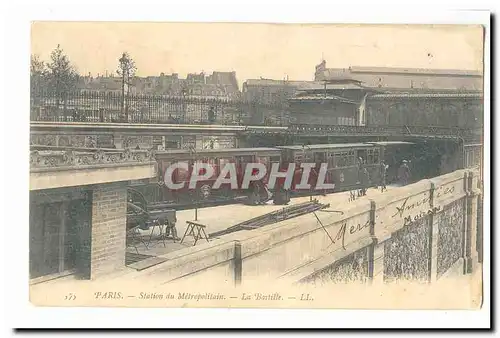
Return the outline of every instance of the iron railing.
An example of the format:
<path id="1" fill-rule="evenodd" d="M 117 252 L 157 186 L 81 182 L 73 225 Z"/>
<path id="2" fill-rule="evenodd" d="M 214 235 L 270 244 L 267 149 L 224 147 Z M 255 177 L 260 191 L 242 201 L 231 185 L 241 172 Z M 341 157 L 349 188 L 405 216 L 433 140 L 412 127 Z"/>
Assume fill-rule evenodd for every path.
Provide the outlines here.
<path id="1" fill-rule="evenodd" d="M 217 97 L 147 95 L 140 94 L 123 96 L 116 92 L 78 91 L 59 95 L 51 92 L 31 91 L 31 121 L 64 122 L 111 122 L 153 124 L 162 123 L 203 125 L 207 124 L 261 126 L 274 126 L 287 127 L 287 132 L 295 134 L 310 135 L 354 135 L 377 136 L 413 136 L 455 138 L 472 138 L 480 128 L 465 128 L 442 126 L 407 126 L 373 125 L 362 126 L 350 125 L 330 125 L 296 124 L 290 122 L 288 106 L 282 102 L 277 102 L 273 104 L 246 101 L 239 98 L 234 99 Z M 255 130 L 248 133 L 261 133 L 267 131 L 261 130 Z"/>
<path id="2" fill-rule="evenodd" d="M 107 122 L 140 123 L 203 124 L 244 125 L 254 124 L 261 125 L 287 125 L 287 107 L 283 104 L 266 104 L 222 97 L 176 96 L 132 94 L 124 96 L 116 92 L 107 92 L 85 91 L 57 94 L 53 92 L 33 91 L 31 95 L 31 121 L 66 122 Z M 261 116 L 261 120 L 251 119 L 257 116 Z"/>
<path id="3" fill-rule="evenodd" d="M 407 136 L 455 138 L 471 138 L 475 136 L 479 128 L 471 129 L 454 127 L 432 126 L 392 126 L 376 125 L 362 126 L 340 125 L 290 125 L 289 131 L 296 134 L 311 135 L 345 135 L 376 136 Z"/>

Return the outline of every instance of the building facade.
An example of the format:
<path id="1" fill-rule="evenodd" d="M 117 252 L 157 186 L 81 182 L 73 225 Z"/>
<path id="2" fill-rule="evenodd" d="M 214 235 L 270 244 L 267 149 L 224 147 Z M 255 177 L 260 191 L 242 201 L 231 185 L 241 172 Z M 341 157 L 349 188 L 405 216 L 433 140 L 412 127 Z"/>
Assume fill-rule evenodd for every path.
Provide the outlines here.
<path id="1" fill-rule="evenodd" d="M 320 64 L 316 66 L 315 77 L 316 81 L 332 80 L 341 76 L 346 76 L 361 82 L 365 87 L 378 88 L 386 90 L 412 90 L 467 91 L 483 91 L 483 77 L 480 72 L 463 70 L 404 68 L 374 67 L 367 67 L 353 66 L 346 68 L 327 68 L 324 60 Z"/>
<path id="2" fill-rule="evenodd" d="M 322 84 L 317 83 L 297 92 L 295 96 L 289 99 L 290 119 L 291 123 L 300 125 L 304 124 L 323 125 L 364 125 L 366 122 L 365 109 L 367 96 L 374 92 L 362 86 L 360 82 L 346 78 L 341 79 L 326 81 Z"/>

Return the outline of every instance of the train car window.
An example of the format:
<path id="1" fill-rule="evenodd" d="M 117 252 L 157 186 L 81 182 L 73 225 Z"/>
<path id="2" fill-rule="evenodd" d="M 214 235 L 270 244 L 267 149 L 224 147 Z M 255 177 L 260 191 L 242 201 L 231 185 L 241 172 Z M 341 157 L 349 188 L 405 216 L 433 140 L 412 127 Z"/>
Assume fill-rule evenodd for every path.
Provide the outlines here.
<path id="1" fill-rule="evenodd" d="M 224 168 L 226 164 L 231 163 L 231 160 L 227 158 L 220 158 L 219 160 L 218 158 L 219 168 L 219 173 L 220 175 L 220 171 Z"/>
<path id="2" fill-rule="evenodd" d="M 294 162 L 298 164 L 302 163 L 304 159 L 304 156 L 302 152 L 295 152 L 294 157 Z"/>
<path id="3" fill-rule="evenodd" d="M 185 170 L 184 168 L 179 168 L 175 170 L 174 176 L 177 182 L 175 183 L 185 182 L 188 180 L 189 176 L 189 170 Z M 189 165 L 189 162 L 187 161 L 181 161 L 178 163 L 184 163 Z"/>
<path id="4" fill-rule="evenodd" d="M 317 163 L 321 163 L 325 162 L 326 156 L 325 152 L 318 152 L 314 153 L 314 162 Z"/>
<path id="5" fill-rule="evenodd" d="M 374 163 L 373 159 L 374 161 L 373 154 L 373 150 L 368 150 L 367 153 L 367 164 L 372 164 Z"/>
<path id="6" fill-rule="evenodd" d="M 269 172 L 270 168 L 270 164 L 269 157 L 265 156 L 256 156 L 256 162 L 259 163 L 264 164 L 266 168 L 267 172 Z"/>
<path id="7" fill-rule="evenodd" d="M 304 160 L 307 162 L 311 161 L 312 159 L 313 161 L 313 154 L 309 151 L 305 150 L 304 153 Z"/>
<path id="8" fill-rule="evenodd" d="M 212 179 L 216 179 L 218 175 L 219 171 L 218 166 L 218 159 L 216 158 L 210 158 L 205 162 L 208 163 L 214 170 L 213 174 L 211 178 Z"/>
<path id="9" fill-rule="evenodd" d="M 282 150 L 281 153 L 281 159 L 283 162 L 284 163 L 288 163 L 293 161 L 293 157 L 290 151 L 288 150 Z"/>
<path id="10" fill-rule="evenodd" d="M 339 153 L 335 153 L 334 156 L 334 164 L 335 168 L 339 167 L 341 166 L 339 162 L 340 162 L 341 156 L 341 154 Z"/>
<path id="11" fill-rule="evenodd" d="M 253 158 L 253 156 L 249 156 L 248 155 L 244 156 L 240 156 L 239 158 L 239 162 L 242 164 L 247 164 L 252 162 Z"/>
<path id="12" fill-rule="evenodd" d="M 213 174 L 211 175 L 213 176 L 208 179 L 212 179 L 217 177 L 216 174 L 217 171 L 216 166 L 216 159 L 210 158 L 204 158 L 200 160 L 196 160 L 193 164 L 193 171 L 194 169 L 194 165 L 204 163 L 210 165 L 214 170 Z M 199 172 L 200 175 L 204 175 L 205 173 L 205 169 L 201 169 Z"/>
<path id="13" fill-rule="evenodd" d="M 357 158 L 362 158 L 365 162 L 367 158 L 367 155 L 366 150 L 362 149 L 361 150 L 357 150 Z"/>
<path id="14" fill-rule="evenodd" d="M 238 157 L 239 169 L 243 172 L 245 171 L 247 164 L 252 163 L 253 161 L 253 156 L 245 155 L 247 156 L 240 156 Z"/>
<path id="15" fill-rule="evenodd" d="M 345 152 L 341 152 L 343 153 L 340 153 L 339 159 L 337 163 L 339 167 L 344 167 L 348 165 L 347 160 L 347 153 Z"/>
<path id="16" fill-rule="evenodd" d="M 280 163 L 280 157 L 278 156 L 271 156 L 270 158 L 270 162 L 273 163 Z"/>
<path id="17" fill-rule="evenodd" d="M 267 166 L 269 162 L 269 157 L 265 156 L 258 156 L 256 157 L 257 163 L 261 163 Z"/>
<path id="18" fill-rule="evenodd" d="M 164 177 L 163 177 L 167 168 L 171 165 L 172 165 L 172 162 L 170 161 L 161 161 L 159 166 L 158 175 L 159 180 L 162 181 L 164 180 Z"/>
<path id="19" fill-rule="evenodd" d="M 328 166 L 332 168 L 336 168 L 335 153 L 329 153 L 328 156 Z"/>
<path id="20" fill-rule="evenodd" d="M 355 165 L 356 161 L 355 154 L 354 150 L 352 150 L 348 152 L 348 159 L 349 157 L 348 164 L 350 166 Z"/>

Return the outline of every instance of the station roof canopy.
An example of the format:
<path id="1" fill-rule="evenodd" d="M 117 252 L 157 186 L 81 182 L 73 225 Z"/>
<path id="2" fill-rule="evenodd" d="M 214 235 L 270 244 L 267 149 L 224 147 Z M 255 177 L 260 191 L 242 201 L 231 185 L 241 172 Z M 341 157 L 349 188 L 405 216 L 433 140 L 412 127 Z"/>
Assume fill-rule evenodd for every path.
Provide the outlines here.
<path id="1" fill-rule="evenodd" d="M 308 150 L 339 149 L 362 148 L 369 148 L 374 146 L 374 144 L 366 143 L 339 143 L 335 144 L 326 144 L 304 145 L 282 146 L 276 147 L 281 149 L 296 150 L 303 150 L 307 151 Z"/>
<path id="2" fill-rule="evenodd" d="M 415 143 L 403 141 L 383 141 L 381 142 L 368 142 L 371 144 L 383 146 L 394 145 L 410 145 Z"/>
<path id="3" fill-rule="evenodd" d="M 210 157 L 217 158 L 215 157 L 259 155 L 264 156 L 275 156 L 279 155 L 280 151 L 278 148 L 230 148 L 208 149 L 197 149 L 196 152 L 193 152 L 188 149 L 176 149 L 160 151 L 156 152 L 157 157 L 161 158 L 182 159 L 190 159 L 197 158 Z"/>

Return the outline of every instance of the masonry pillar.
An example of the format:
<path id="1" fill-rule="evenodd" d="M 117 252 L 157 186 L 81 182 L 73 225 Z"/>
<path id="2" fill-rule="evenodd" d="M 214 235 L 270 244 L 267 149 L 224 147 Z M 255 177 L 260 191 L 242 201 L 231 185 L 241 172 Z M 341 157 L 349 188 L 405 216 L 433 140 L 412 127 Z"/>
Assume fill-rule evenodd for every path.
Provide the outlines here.
<path id="1" fill-rule="evenodd" d="M 203 136 L 201 135 L 196 135 L 195 142 L 195 149 L 203 149 Z"/>
<path id="2" fill-rule="evenodd" d="M 382 285 L 384 282 L 384 263 L 385 245 L 385 241 L 390 238 L 390 234 L 385 237 L 376 238 L 375 233 L 376 205 L 375 201 L 371 201 L 371 205 L 370 216 L 371 227 L 370 232 L 373 239 L 373 243 L 369 249 L 369 264 L 368 273 L 371 285 Z"/>
<path id="3" fill-rule="evenodd" d="M 438 254 L 439 228 L 438 217 L 436 217 L 434 213 L 429 215 L 430 219 L 429 221 L 430 225 L 430 234 L 429 248 L 430 252 L 429 269 L 429 282 L 432 283 L 437 281 L 438 271 L 437 272 Z M 431 182 L 430 197 L 430 209 L 432 210 L 434 207 L 434 201 L 435 183 Z"/>
<path id="4" fill-rule="evenodd" d="M 480 192 L 478 185 L 478 180 L 477 173 L 472 172 L 468 172 L 467 183 L 467 200 L 466 223 L 464 237 L 465 241 L 464 250 L 464 273 L 472 273 L 478 261 L 477 244 L 477 226 L 478 214 L 477 216 L 478 208 L 478 196 Z"/>
<path id="5" fill-rule="evenodd" d="M 95 279 L 113 271 L 121 269 L 125 266 L 126 236 L 127 187 L 125 182 L 120 182 L 116 183 L 102 184 L 94 187 L 93 192 L 92 212 L 91 249 L 91 279 Z"/>
<path id="6" fill-rule="evenodd" d="M 476 251 L 478 258 L 478 263 L 483 263 L 483 211 L 482 213 L 483 207 L 483 199 L 482 192 L 481 190 L 481 194 L 478 195 L 478 208 L 477 213 L 478 211 L 477 223 L 476 236 L 477 234 L 476 241 Z"/>
<path id="7" fill-rule="evenodd" d="M 369 276 L 372 285 L 382 285 L 384 282 L 384 261 L 385 245 L 385 241 L 391 237 L 386 238 L 381 240 L 383 241 L 375 240 L 371 248 L 371 258 L 370 262 L 371 266 Z"/>
<path id="8" fill-rule="evenodd" d="M 241 285 L 242 281 L 242 265 L 241 248 L 241 244 L 238 240 L 235 242 L 233 262 L 232 260 L 233 273 L 234 285 L 237 286 Z"/>
<path id="9" fill-rule="evenodd" d="M 113 138 L 113 140 L 114 144 L 117 149 L 122 149 L 124 148 L 123 141 L 123 135 L 119 134 L 115 134 Z"/>

